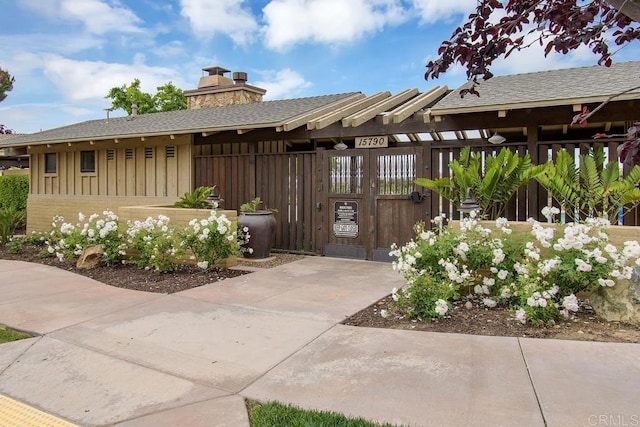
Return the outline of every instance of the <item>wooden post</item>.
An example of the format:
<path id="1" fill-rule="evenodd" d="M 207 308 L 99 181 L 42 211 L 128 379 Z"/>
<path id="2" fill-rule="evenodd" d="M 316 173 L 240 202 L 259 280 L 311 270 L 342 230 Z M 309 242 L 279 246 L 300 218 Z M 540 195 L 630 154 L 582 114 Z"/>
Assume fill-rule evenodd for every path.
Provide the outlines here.
<path id="1" fill-rule="evenodd" d="M 532 217 L 539 220 L 540 212 L 539 198 L 538 198 L 541 187 L 537 182 L 531 181 L 528 186 L 528 207 L 529 205 L 528 213 L 529 217 Z M 527 126 L 527 145 L 529 154 L 533 165 L 537 165 L 539 161 L 538 148 L 538 130 L 537 126 Z"/>

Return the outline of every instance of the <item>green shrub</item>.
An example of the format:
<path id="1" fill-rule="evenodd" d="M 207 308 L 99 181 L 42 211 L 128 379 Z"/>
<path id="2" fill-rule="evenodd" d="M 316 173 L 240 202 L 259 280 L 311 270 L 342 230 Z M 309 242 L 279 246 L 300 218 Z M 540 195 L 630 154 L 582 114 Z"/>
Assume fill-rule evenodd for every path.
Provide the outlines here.
<path id="1" fill-rule="evenodd" d="M 52 229 L 45 243 L 47 247 L 46 251 L 51 256 L 56 256 L 59 260 L 68 259 L 77 259 L 86 246 L 102 245 L 104 249 L 103 262 L 108 265 L 114 265 L 124 253 L 125 247 L 123 236 L 119 230 L 119 220 L 117 215 L 110 211 L 104 211 L 102 215 L 93 214 L 87 218 L 80 212 L 78 216 L 79 222 L 75 224 L 64 222 L 64 218 L 60 216 L 54 217 Z"/>
<path id="2" fill-rule="evenodd" d="M 234 255 L 240 255 L 242 251 L 240 246 L 244 241 L 240 242 L 237 236 L 237 232 L 232 229 L 232 223 L 225 215 L 216 213 L 213 209 L 209 218 L 200 220 L 194 219 L 189 222 L 189 225 L 179 232 L 179 236 L 182 242 L 182 246 L 190 250 L 199 267 L 205 270 L 213 266 L 216 262 Z"/>
<path id="3" fill-rule="evenodd" d="M 618 279 L 630 279 L 633 272 L 632 266 L 640 257 L 640 242 L 627 240 L 620 249 L 610 243 L 606 230 L 610 224 L 605 219 L 591 218 L 581 223 L 570 223 L 558 229 L 531 220 L 531 233 L 512 233 L 505 218 L 496 219 L 494 231 L 482 226 L 472 215 L 461 220 L 459 233 L 448 226 L 442 227 L 442 217 L 434 219 L 435 231 L 425 231 L 423 225 L 416 226 L 416 237 L 401 248 L 393 246 L 390 254 L 396 257 L 392 267 L 402 273 L 407 285 L 392 291 L 391 312 L 397 310 L 402 314 L 427 321 L 447 315 L 452 303 L 464 291 L 471 293 L 489 309 L 498 305 L 514 310 L 516 319 L 523 323 L 530 322 L 535 325 L 550 324 L 560 316 L 567 318 L 579 310 L 577 295 L 592 292 L 602 287 L 614 287 Z M 380 313 L 385 317 L 389 313 L 385 311 Z"/>
<path id="4" fill-rule="evenodd" d="M 175 229 L 169 225 L 169 218 L 163 215 L 159 215 L 157 219 L 149 217 L 143 222 L 137 221 L 130 223 L 126 232 L 128 247 L 139 252 L 139 256 L 135 263 L 139 268 L 152 269 L 158 274 L 173 271 L 177 269 L 180 259 L 184 253 L 176 235 Z"/>
<path id="5" fill-rule="evenodd" d="M 26 211 L 27 202 L 27 198 L 29 190 L 29 177 L 25 175 L 4 175 L 0 177 L 0 208 L 13 207 L 19 211 Z"/>
<path id="6" fill-rule="evenodd" d="M 6 207 L 0 208 L 0 244 L 4 245 L 9 242 L 17 229 L 23 227 L 25 222 L 25 211 L 16 209 L 14 206 L 8 206 Z"/>

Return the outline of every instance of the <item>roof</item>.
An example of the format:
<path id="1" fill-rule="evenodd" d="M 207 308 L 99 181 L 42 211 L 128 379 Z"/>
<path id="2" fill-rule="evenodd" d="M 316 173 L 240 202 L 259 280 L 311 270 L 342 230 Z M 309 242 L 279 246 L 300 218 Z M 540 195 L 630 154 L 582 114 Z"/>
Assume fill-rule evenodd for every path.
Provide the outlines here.
<path id="1" fill-rule="evenodd" d="M 611 67 L 595 66 L 554 70 L 494 77 L 480 83 L 477 87 L 480 97 L 469 94 L 462 99 L 459 93 L 461 89 L 470 87 L 470 81 L 453 91 L 431 108 L 431 116 L 487 111 L 491 111 L 564 105 L 576 105 L 593 102 L 601 102 L 624 91 L 640 86 L 640 82 L 637 78 L 640 74 L 640 60 L 621 63 L 614 63 Z M 640 98 L 640 89 L 636 88 L 632 91 L 618 96 L 615 100 L 634 99 Z"/>
<path id="2" fill-rule="evenodd" d="M 508 110 L 563 106 L 570 106 L 577 112 L 583 104 L 601 102 L 615 97 L 614 101 L 640 99 L 640 83 L 636 78 L 640 72 L 640 61 L 613 64 L 610 68 L 600 66 L 584 67 L 495 77 L 481 83 L 478 89 L 480 97 L 471 95 L 461 98 L 458 90 L 468 87 L 468 83 L 449 93 L 447 86 L 435 86 L 422 93 L 415 88 L 402 91 L 394 95 L 386 91 L 367 96 L 357 92 L 200 109 L 185 110 L 89 121 L 32 134 L 16 136 L 0 142 L 0 147 L 22 147 L 31 145 L 198 133 L 205 135 L 225 131 L 245 131 L 262 128 L 274 128 L 276 132 L 287 132 L 295 129 L 327 134 L 358 134 L 352 129 L 372 122 L 374 132 L 381 132 L 380 126 L 396 126 L 396 132 L 415 134 L 435 131 L 432 125 L 445 115 L 498 111 L 497 117 L 505 117 Z M 429 125 L 421 126 L 430 122 L 433 116 L 436 120 Z M 420 141 L 417 137 L 409 135 L 411 140 Z M 311 135 L 298 132 L 305 137 Z"/>
<path id="3" fill-rule="evenodd" d="M 327 108 L 335 104 L 341 105 L 346 100 L 363 96 L 358 92 L 261 102 L 256 103 L 166 112 L 88 121 L 31 134 L 17 136 L 1 142 L 0 146 L 23 146 L 29 144 L 62 143 L 67 142 L 176 134 L 184 134 L 196 132 L 211 132 L 235 129 L 250 129 L 281 126 L 293 118 L 316 111 L 323 114 Z"/>

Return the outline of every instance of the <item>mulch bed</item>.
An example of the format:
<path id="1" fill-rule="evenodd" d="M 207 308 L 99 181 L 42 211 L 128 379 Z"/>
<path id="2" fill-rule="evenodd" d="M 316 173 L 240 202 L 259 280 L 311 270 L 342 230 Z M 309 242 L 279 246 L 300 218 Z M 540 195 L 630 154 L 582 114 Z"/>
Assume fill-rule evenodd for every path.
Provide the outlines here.
<path id="1" fill-rule="evenodd" d="M 391 296 L 387 296 L 343 321 L 345 325 L 424 331 L 496 336 L 563 339 L 586 341 L 621 342 L 640 343 L 640 328 L 620 322 L 609 322 L 599 319 L 584 300 L 580 311 L 566 320 L 560 320 L 553 326 L 538 327 L 518 322 L 509 310 L 498 308 L 486 309 L 481 302 L 473 297 L 464 297 L 455 303 L 453 310 L 449 312 L 447 317 L 436 319 L 430 322 L 409 319 L 405 317 L 393 314 L 384 319 L 380 314 L 381 310 L 390 310 Z"/>

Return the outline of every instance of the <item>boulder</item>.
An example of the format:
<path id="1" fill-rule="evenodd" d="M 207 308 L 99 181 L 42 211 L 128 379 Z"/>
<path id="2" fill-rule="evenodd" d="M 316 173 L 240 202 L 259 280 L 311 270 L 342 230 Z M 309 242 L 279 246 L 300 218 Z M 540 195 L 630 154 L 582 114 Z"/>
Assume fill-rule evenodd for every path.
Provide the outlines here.
<path id="1" fill-rule="evenodd" d="M 97 267 L 101 264 L 104 253 L 104 249 L 102 245 L 96 245 L 92 246 L 88 246 L 84 249 L 80 255 L 79 259 L 77 260 L 76 267 L 79 269 L 92 269 Z"/>
<path id="2" fill-rule="evenodd" d="M 618 321 L 628 323 L 636 326 L 640 326 L 640 267 L 635 267 L 631 280 L 618 280 L 615 286 L 611 287 L 601 287 L 590 296 L 590 303 L 594 310 L 599 316 L 608 321 Z"/>

